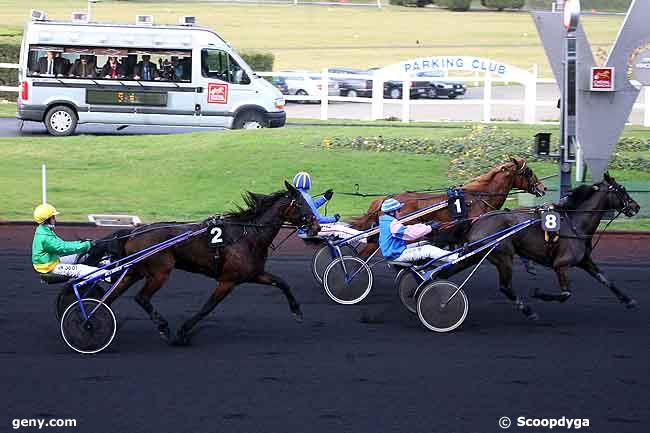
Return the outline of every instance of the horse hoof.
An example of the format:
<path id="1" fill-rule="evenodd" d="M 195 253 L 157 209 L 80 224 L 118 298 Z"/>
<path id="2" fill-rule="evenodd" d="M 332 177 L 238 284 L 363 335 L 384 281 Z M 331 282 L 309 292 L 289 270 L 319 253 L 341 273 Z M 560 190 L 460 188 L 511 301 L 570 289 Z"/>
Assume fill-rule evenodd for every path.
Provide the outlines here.
<path id="1" fill-rule="evenodd" d="M 559 302 L 565 302 L 572 296 L 572 292 L 564 291 L 562 291 L 558 299 Z"/>
<path id="2" fill-rule="evenodd" d="M 540 317 L 538 313 L 534 312 L 533 312 L 526 315 L 527 319 L 531 321 L 538 321 Z"/>
<path id="3" fill-rule="evenodd" d="M 167 328 L 159 330 L 159 334 L 161 338 L 162 339 L 166 342 L 169 342 L 171 339 L 171 333 L 169 328 Z"/>
<path id="4" fill-rule="evenodd" d="M 627 309 L 633 309 L 637 307 L 637 301 L 633 299 L 630 299 L 625 302 L 625 305 Z"/>
<path id="5" fill-rule="evenodd" d="M 298 311 L 294 311 L 293 314 L 294 320 L 299 323 L 302 323 L 304 319 L 303 317 L 303 313 L 299 310 Z"/>
<path id="6" fill-rule="evenodd" d="M 190 344 L 191 340 L 190 336 L 183 332 L 179 331 L 176 335 L 175 339 L 172 341 L 172 345 L 177 346 L 187 346 Z"/>

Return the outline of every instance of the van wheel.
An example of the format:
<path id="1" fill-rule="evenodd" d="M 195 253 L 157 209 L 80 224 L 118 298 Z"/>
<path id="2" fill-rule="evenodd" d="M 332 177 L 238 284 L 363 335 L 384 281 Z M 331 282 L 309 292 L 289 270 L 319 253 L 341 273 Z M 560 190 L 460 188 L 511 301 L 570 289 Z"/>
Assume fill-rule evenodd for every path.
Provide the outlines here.
<path id="1" fill-rule="evenodd" d="M 304 90 L 301 89 L 296 92 L 296 96 L 308 96 L 308 93 Z M 304 104 L 310 102 L 310 101 L 304 99 L 296 100 L 296 102 L 300 104 Z"/>
<path id="2" fill-rule="evenodd" d="M 245 111 L 237 116 L 234 121 L 232 128 L 235 129 L 257 129 L 264 128 L 268 127 L 267 123 L 263 114 L 257 111 Z"/>
<path id="3" fill-rule="evenodd" d="M 72 109 L 66 106 L 61 105 L 54 107 L 47 112 L 44 123 L 49 134 L 55 136 L 67 136 L 73 134 L 76 129 L 77 123 L 78 121 L 76 112 Z"/>

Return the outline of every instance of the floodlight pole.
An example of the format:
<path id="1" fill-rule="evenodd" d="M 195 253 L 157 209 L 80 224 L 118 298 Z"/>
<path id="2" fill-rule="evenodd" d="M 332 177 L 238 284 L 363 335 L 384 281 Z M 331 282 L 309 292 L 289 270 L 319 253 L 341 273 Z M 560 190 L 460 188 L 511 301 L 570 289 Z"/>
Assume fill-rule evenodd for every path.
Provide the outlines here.
<path id="1" fill-rule="evenodd" d="M 569 0 L 565 3 L 564 24 L 567 31 L 565 37 L 564 82 L 561 103 L 561 134 L 559 168 L 560 183 L 559 194 L 560 199 L 568 194 L 572 187 L 571 149 L 576 150 L 577 130 L 577 45 L 576 30 L 578 26 L 580 11 L 580 0 Z"/>

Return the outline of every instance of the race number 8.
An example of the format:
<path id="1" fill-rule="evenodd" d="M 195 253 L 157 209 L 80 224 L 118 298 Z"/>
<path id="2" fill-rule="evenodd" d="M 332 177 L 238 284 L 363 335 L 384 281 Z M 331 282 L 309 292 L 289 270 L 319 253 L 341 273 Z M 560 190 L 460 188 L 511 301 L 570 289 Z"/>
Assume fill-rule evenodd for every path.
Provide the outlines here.
<path id="1" fill-rule="evenodd" d="M 542 227 L 544 231 L 551 232 L 556 232 L 560 230 L 560 215 L 556 212 L 550 211 L 552 212 L 546 212 L 542 214 Z"/>
<path id="2" fill-rule="evenodd" d="M 212 237 L 210 241 L 211 246 L 212 245 L 217 245 L 223 243 L 223 239 L 222 236 L 223 232 L 222 228 L 218 227 L 215 227 L 211 229 L 210 234 Z"/>

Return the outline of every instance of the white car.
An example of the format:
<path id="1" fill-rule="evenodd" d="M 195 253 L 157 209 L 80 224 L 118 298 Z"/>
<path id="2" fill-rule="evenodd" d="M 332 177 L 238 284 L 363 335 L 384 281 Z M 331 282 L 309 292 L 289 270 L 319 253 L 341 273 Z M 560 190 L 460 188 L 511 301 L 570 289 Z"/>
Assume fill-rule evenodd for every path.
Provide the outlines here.
<path id="1" fill-rule="evenodd" d="M 305 71 L 281 71 L 285 73 L 291 73 L 291 75 L 281 76 L 285 81 L 289 89 L 289 95 L 306 96 L 320 96 L 321 92 L 321 77 Z M 333 96 L 339 96 L 339 88 L 337 82 L 330 79 L 328 82 L 328 95 Z M 299 103 L 314 102 L 320 102 L 315 99 L 306 99 L 304 100 L 295 100 Z"/>

